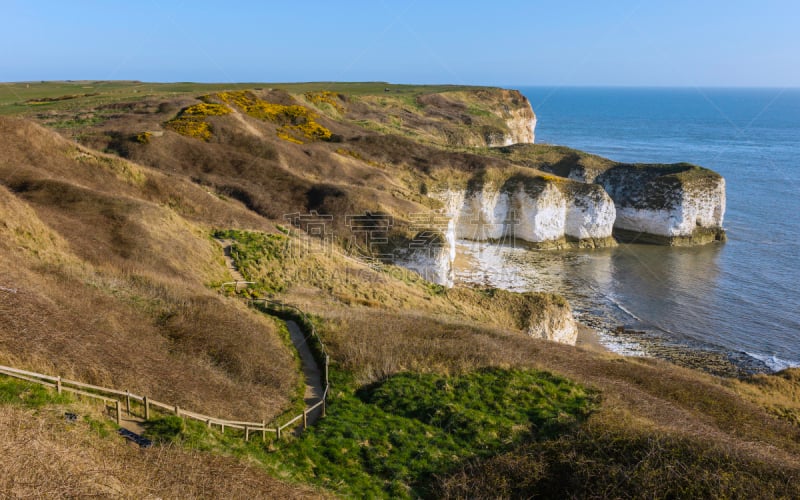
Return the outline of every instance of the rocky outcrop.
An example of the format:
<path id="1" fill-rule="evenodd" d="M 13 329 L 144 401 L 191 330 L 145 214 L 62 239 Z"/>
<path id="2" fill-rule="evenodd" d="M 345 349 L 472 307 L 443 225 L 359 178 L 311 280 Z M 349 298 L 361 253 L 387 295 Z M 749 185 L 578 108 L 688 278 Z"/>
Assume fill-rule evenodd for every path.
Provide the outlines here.
<path id="1" fill-rule="evenodd" d="M 517 246 L 521 245 L 541 249 L 613 247 L 616 243 L 612 236 L 615 213 L 614 203 L 599 185 L 575 182 L 553 176 L 533 176 L 515 175 L 499 183 L 483 183 L 471 182 L 464 188 L 453 188 L 429 194 L 444 204 L 441 214 L 447 221 L 447 227 L 418 234 L 411 243 L 395 251 L 393 260 L 396 264 L 416 272 L 429 281 L 448 286 L 453 285 L 453 262 L 456 256 L 456 240 L 484 241 Z M 538 327 L 533 330 L 538 333 L 543 327 Z"/>
<path id="2" fill-rule="evenodd" d="M 616 207 L 615 236 L 622 240 L 678 246 L 704 244 L 725 239 L 725 233 L 722 227 L 726 205 L 725 179 L 713 171 L 689 164 L 657 165 L 610 164 L 601 167 L 589 168 L 579 165 L 560 173 L 574 180 L 601 185 L 612 198 Z"/>
<path id="3" fill-rule="evenodd" d="M 403 248 L 395 250 L 393 260 L 395 264 L 415 272 L 424 279 L 433 283 L 450 287 L 454 285 L 453 264 L 456 254 L 455 239 L 453 230 L 454 222 L 450 220 L 446 233 L 435 231 L 423 232 L 417 235 L 412 242 Z"/>
<path id="4" fill-rule="evenodd" d="M 487 138 L 486 145 L 490 147 L 503 146 L 509 146 L 515 144 L 531 144 L 535 142 L 535 131 L 537 119 L 527 99 L 520 94 L 519 96 L 513 95 L 508 98 L 509 104 L 503 105 L 501 109 L 496 111 L 497 116 L 502 119 L 506 126 L 507 132 L 502 134 L 502 137 L 495 137 Z"/>
<path id="5" fill-rule="evenodd" d="M 453 238 L 477 241 L 496 241 L 511 244 L 523 242 L 539 248 L 593 247 L 613 245 L 612 231 L 616 212 L 612 201 L 600 186 L 574 182 L 550 176 L 529 177 L 513 176 L 499 186 L 488 184 L 477 187 L 473 186 L 462 190 L 450 190 L 433 195 L 443 202 L 454 223 Z"/>
<path id="6" fill-rule="evenodd" d="M 424 131 L 436 138 L 436 142 L 442 142 L 451 146 L 472 147 L 489 147 L 508 146 L 514 144 L 533 144 L 535 137 L 536 117 L 528 99 L 518 91 L 495 88 L 452 91 L 420 95 L 417 100 L 423 114 L 420 119 L 410 114 L 401 115 L 403 127 L 417 131 Z"/>
<path id="7" fill-rule="evenodd" d="M 480 90 L 470 93 L 466 101 L 473 99 L 486 107 L 487 112 L 495 118 L 496 125 L 484 125 L 481 129 L 483 133 L 484 144 L 477 144 L 490 147 L 507 146 L 515 144 L 532 144 L 535 140 L 535 130 L 537 119 L 528 99 L 518 91 L 514 90 L 497 89 L 493 90 Z"/>
<path id="8" fill-rule="evenodd" d="M 448 296 L 456 303 L 469 304 L 487 313 L 498 324 L 519 330 L 534 338 L 574 345 L 578 334 L 577 324 L 568 301 L 564 297 L 557 294 L 542 292 L 514 292 L 494 287 L 484 288 L 480 287 L 470 289 L 457 287 L 448 291 Z"/>
<path id="9" fill-rule="evenodd" d="M 726 202 L 724 178 L 709 170 L 686 164 L 664 166 L 618 165 L 597 176 L 595 181 L 604 187 L 614 200 L 617 207 L 617 218 L 615 225 L 617 237 L 626 240 L 673 245 L 697 245 L 725 239 L 725 234 L 722 228 Z"/>
<path id="10" fill-rule="evenodd" d="M 535 314 L 532 314 L 529 326 L 527 332 L 531 337 L 572 345 L 576 344 L 578 332 L 577 323 L 573 315 L 569 304 L 565 302 L 557 307 L 544 307 Z"/>

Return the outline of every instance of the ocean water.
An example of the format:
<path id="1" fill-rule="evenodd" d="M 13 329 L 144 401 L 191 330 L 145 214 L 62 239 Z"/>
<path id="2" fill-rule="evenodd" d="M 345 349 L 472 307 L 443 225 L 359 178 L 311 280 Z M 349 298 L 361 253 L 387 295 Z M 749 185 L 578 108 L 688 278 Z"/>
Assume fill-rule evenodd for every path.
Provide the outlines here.
<path id="1" fill-rule="evenodd" d="M 530 100 L 538 117 L 535 142 L 565 145 L 625 162 L 689 162 L 713 169 L 725 177 L 727 185 L 727 209 L 724 222 L 729 242 L 694 248 L 671 248 L 641 245 L 621 245 L 617 249 L 559 252 L 545 252 L 477 247 L 462 242 L 460 253 L 476 267 L 456 269 L 461 281 L 482 281 L 517 290 L 546 290 L 564 293 L 571 301 L 580 319 L 608 332 L 620 324 L 680 345 L 728 353 L 732 358 L 746 357 L 773 370 L 800 365 L 800 148 L 800 89 L 639 89 L 617 88 L 520 88 Z M 609 334 L 601 336 L 604 342 L 617 351 L 637 353 L 636 342 L 621 343 Z"/>

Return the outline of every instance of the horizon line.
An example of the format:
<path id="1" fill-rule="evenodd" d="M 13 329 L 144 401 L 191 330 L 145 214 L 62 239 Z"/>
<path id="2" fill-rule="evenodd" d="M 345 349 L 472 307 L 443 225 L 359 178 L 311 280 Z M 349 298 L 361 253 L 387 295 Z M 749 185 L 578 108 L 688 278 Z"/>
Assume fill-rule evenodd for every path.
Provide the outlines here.
<path id="1" fill-rule="evenodd" d="M 25 80 L 5 81 L 0 84 L 31 84 L 54 83 L 107 83 L 111 82 L 118 83 L 126 82 L 142 84 L 169 84 L 231 85 L 254 84 L 288 85 L 293 84 L 379 84 L 402 86 L 442 86 L 465 87 L 532 88 L 592 88 L 637 89 L 695 89 L 774 90 L 778 89 L 789 90 L 800 89 L 800 84 L 794 85 L 721 85 L 717 84 L 699 85 L 675 84 L 628 84 L 572 83 L 566 84 L 544 83 L 533 83 L 497 84 L 478 83 L 406 82 L 395 82 L 380 80 L 339 80 L 273 81 L 203 81 L 199 80 L 151 81 L 132 79 L 101 79 L 83 78 L 79 79 L 63 79 L 43 80 L 39 79 Z"/>

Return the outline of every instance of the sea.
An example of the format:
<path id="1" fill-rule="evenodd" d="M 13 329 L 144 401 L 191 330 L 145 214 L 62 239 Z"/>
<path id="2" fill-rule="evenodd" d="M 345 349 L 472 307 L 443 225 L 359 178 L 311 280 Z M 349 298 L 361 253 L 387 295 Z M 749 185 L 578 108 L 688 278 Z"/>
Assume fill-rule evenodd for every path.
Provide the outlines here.
<path id="1" fill-rule="evenodd" d="M 613 249 L 562 251 L 535 251 L 518 248 L 459 243 L 459 254 L 468 265 L 456 267 L 456 281 L 487 284 L 518 291 L 553 291 L 567 296 L 579 320 L 600 330 L 600 339 L 609 349 L 629 355 L 647 354 L 646 339 L 658 339 L 673 345 L 725 354 L 732 360 L 773 371 L 800 365 L 800 143 L 800 89 L 624 88 L 577 88 L 517 87 L 530 101 L 537 115 L 536 142 L 568 146 L 623 162 L 693 163 L 715 170 L 726 178 L 727 208 L 724 221 L 728 242 L 692 248 L 674 248 L 624 243 Z M 613 334 L 620 326 L 640 333 L 622 337 Z"/>

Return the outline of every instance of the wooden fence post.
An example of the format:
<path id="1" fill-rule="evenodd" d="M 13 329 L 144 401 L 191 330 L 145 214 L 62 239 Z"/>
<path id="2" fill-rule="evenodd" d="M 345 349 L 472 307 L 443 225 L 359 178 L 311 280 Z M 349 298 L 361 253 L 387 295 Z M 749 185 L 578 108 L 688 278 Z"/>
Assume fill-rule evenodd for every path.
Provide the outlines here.
<path id="1" fill-rule="evenodd" d="M 249 441 L 249 437 L 250 431 L 249 426 L 245 425 L 245 440 L 246 442 Z"/>
<path id="2" fill-rule="evenodd" d="M 280 440 L 281 438 L 281 427 L 279 426 L 277 426 L 277 440 Z"/>
<path id="3" fill-rule="evenodd" d="M 329 380 L 329 366 L 330 358 L 328 354 L 326 354 L 325 357 L 325 382 L 326 388 L 329 384 L 328 382 Z"/>
<path id="4" fill-rule="evenodd" d="M 174 408 L 174 413 L 176 416 L 180 416 L 180 410 L 178 405 L 175 405 Z"/>
<path id="5" fill-rule="evenodd" d="M 303 415 L 303 429 L 306 430 L 308 425 L 307 412 L 306 408 L 305 410 L 304 408 Z"/>
<path id="6" fill-rule="evenodd" d="M 321 416 L 324 417 L 326 416 L 326 401 L 324 398 L 322 401 L 322 409 Z"/>
<path id="7" fill-rule="evenodd" d="M 116 422 L 118 426 L 121 426 L 121 402 L 118 400 L 115 401 L 116 415 Z"/>
<path id="8" fill-rule="evenodd" d="M 58 376 L 57 379 L 57 393 L 60 394 L 62 393 L 62 383 L 61 376 Z"/>
<path id="9" fill-rule="evenodd" d="M 266 427 L 266 420 L 262 420 L 262 440 L 265 441 L 266 441 L 266 432 L 267 434 Z"/>
<path id="10" fill-rule="evenodd" d="M 144 417 L 145 421 L 149 421 L 150 415 L 150 410 L 149 401 L 147 396 L 144 396 L 143 400 L 144 406 Z"/>
<path id="11" fill-rule="evenodd" d="M 126 411 L 129 416 L 131 415 L 131 404 L 130 393 L 126 388 Z"/>

